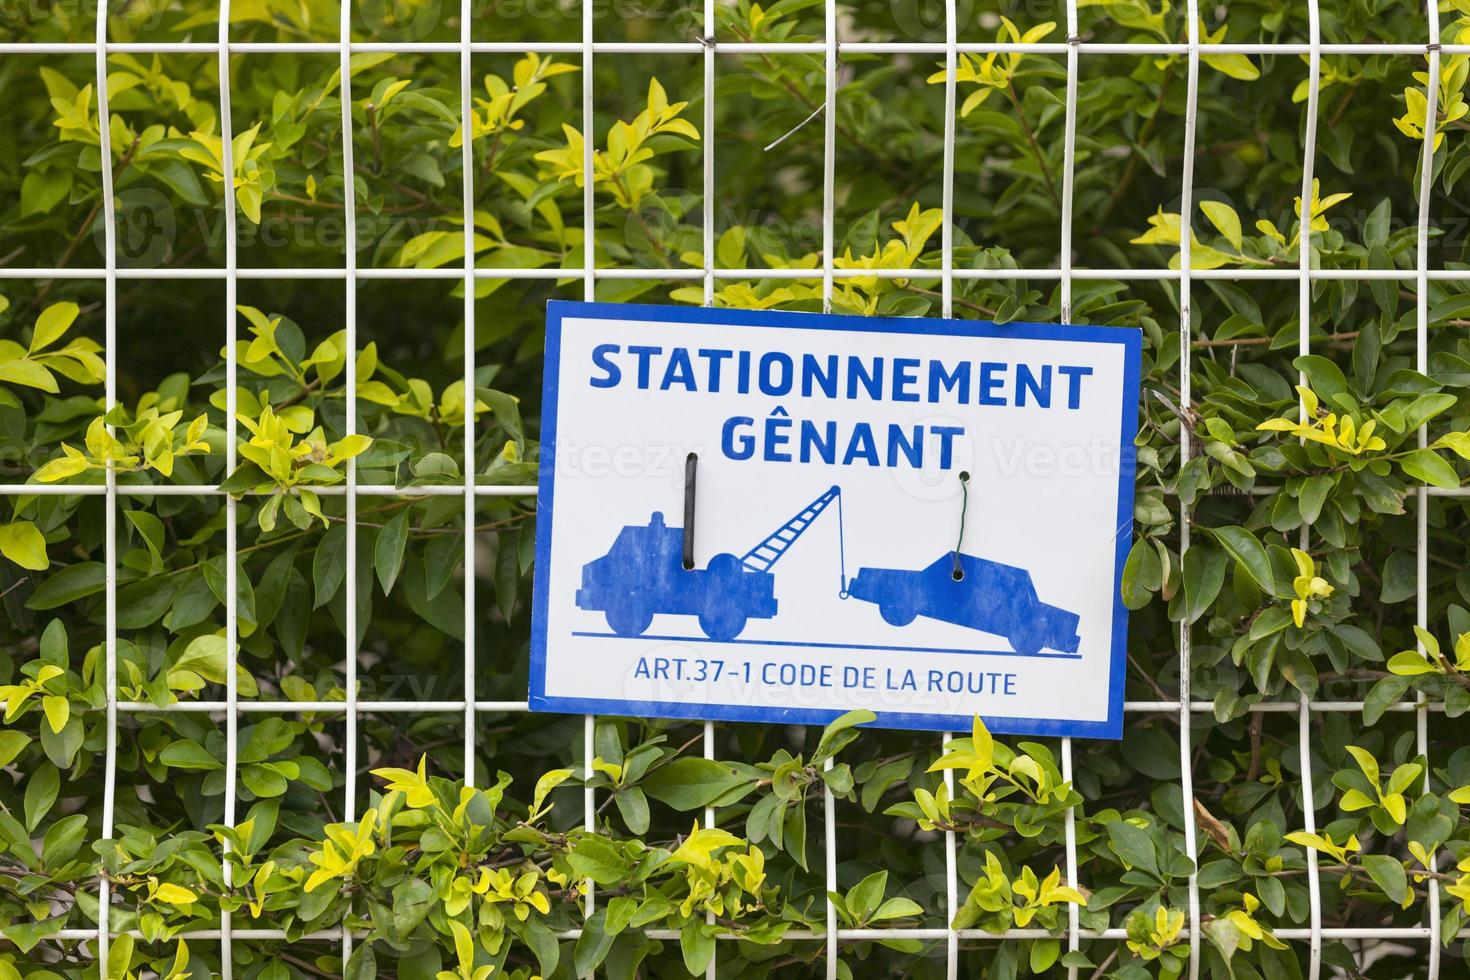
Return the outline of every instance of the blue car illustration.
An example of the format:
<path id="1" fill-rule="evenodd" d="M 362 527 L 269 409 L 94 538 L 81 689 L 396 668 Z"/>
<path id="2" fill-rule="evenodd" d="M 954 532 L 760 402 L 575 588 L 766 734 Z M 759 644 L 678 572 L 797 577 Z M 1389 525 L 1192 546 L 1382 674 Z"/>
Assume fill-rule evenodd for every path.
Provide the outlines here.
<path id="1" fill-rule="evenodd" d="M 960 626 L 1006 637 L 1017 654 L 1034 655 L 1045 649 L 1076 654 L 1080 643 L 1078 614 L 1044 603 L 1038 597 L 1028 570 L 965 554 L 948 552 L 921 570 L 862 567 L 848 586 L 848 596 L 877 604 L 883 620 L 894 627 L 904 627 L 920 615 Z"/>

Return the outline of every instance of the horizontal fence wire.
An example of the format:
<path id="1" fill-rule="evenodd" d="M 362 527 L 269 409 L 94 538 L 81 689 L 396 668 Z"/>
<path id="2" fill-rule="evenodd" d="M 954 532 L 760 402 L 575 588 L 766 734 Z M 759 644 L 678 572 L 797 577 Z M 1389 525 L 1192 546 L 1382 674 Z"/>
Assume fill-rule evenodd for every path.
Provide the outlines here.
<path id="1" fill-rule="evenodd" d="M 954 268 L 948 272 L 936 269 L 781 269 L 759 268 L 667 269 L 647 267 L 598 268 L 589 272 L 563 268 L 476 268 L 472 274 L 475 280 L 563 280 L 570 283 L 589 276 L 595 280 L 697 281 L 707 277 L 737 280 L 819 280 L 829 272 L 833 279 L 899 279 L 926 282 L 950 278 L 998 281 L 1041 280 L 1135 280 L 1179 281 L 1185 277 L 1180 269 L 1136 267 L 1124 268 L 1075 268 L 1065 272 L 1057 268 Z M 346 269 L 320 268 L 219 268 L 133 269 L 0 267 L 0 279 L 223 280 L 229 278 L 258 280 L 349 279 Z M 1312 269 L 1307 276 L 1312 281 L 1470 281 L 1470 269 Z M 1285 266 L 1270 268 L 1224 268 L 1191 270 L 1189 278 L 1196 281 L 1296 281 L 1302 274 L 1294 268 Z M 370 268 L 354 270 L 352 280 L 464 279 L 466 273 L 454 268 Z"/>
<path id="2" fill-rule="evenodd" d="M 248 699 L 235 701 L 235 710 L 240 712 L 313 714 L 348 712 L 348 700 L 289 701 Z M 460 699 L 426 700 L 358 700 L 354 701 L 357 712 L 374 713 L 412 712 L 435 713 L 458 713 L 465 710 L 467 701 Z M 1241 708 L 1244 713 L 1344 713 L 1361 711 L 1364 702 L 1348 700 L 1293 700 L 1257 703 Z M 139 714 L 205 712 L 223 712 L 229 709 L 229 701 L 176 701 L 161 705 L 145 701 L 118 701 L 119 710 Z M 1177 700 L 1124 701 L 1124 711 L 1133 714 L 1179 713 L 1184 703 Z M 510 713 L 530 711 L 528 702 L 516 700 L 476 700 L 471 702 L 475 711 L 483 713 Z M 1437 702 L 1402 701 L 1385 706 L 1384 711 L 1399 713 L 1422 712 L 1443 712 L 1444 706 Z M 1214 714 L 1218 707 L 1211 701 L 1191 701 L 1187 709 L 1194 714 Z"/>
<path id="3" fill-rule="evenodd" d="M 825 54 L 829 42 L 745 42 L 712 40 L 707 44 L 703 41 L 677 42 L 471 42 L 467 46 L 470 54 L 566 53 L 639 54 L 697 54 L 712 46 L 717 53 L 735 56 L 757 54 Z M 1192 46 L 1188 43 L 1006 42 L 956 42 L 955 51 L 970 54 L 1003 53 L 1064 54 L 1072 47 L 1087 55 L 1134 56 L 1189 55 Z M 336 42 L 107 42 L 103 48 L 107 53 L 156 54 L 214 53 L 224 49 L 233 54 L 338 54 L 344 46 Z M 1432 49 L 1447 54 L 1470 54 L 1470 44 L 1368 43 L 1323 43 L 1314 46 L 1324 55 L 1395 56 L 1427 55 Z M 463 53 L 467 45 L 457 42 L 352 42 L 346 46 L 349 53 L 438 54 Z M 840 50 L 853 53 L 946 55 L 949 45 L 941 42 L 900 42 L 840 41 Z M 1314 48 L 1310 42 L 1226 42 L 1208 45 L 1209 54 L 1280 55 L 1309 55 Z M 0 54 L 31 55 L 93 54 L 100 44 L 86 42 L 0 42 Z"/>
<path id="4" fill-rule="evenodd" d="M 362 280 L 455 279 L 464 284 L 465 385 L 474 384 L 474 283 L 482 279 L 581 281 L 588 301 L 602 280 L 701 281 L 709 305 L 718 280 L 820 279 L 827 309 L 837 280 L 872 277 L 941 282 L 943 315 L 952 316 L 954 283 L 961 280 L 1034 280 L 1059 282 L 1063 323 L 1069 320 L 1073 281 L 1113 280 L 1178 282 L 1181 392 L 1188 405 L 1191 349 L 1190 286 L 1195 281 L 1297 281 L 1300 289 L 1298 353 L 1309 353 L 1311 287 L 1314 282 L 1351 280 L 1411 282 L 1416 292 L 1418 368 L 1427 369 L 1427 291 L 1430 282 L 1470 281 L 1470 270 L 1428 268 L 1429 195 L 1433 170 L 1433 126 L 1424 134 L 1415 268 L 1313 269 L 1307 229 L 1297 268 L 1192 270 L 1190 220 L 1200 44 L 1196 0 L 1188 0 L 1188 39 L 1182 43 L 1093 43 L 1078 38 L 1077 0 L 1066 0 L 1067 40 L 1061 43 L 960 42 L 954 0 L 946 0 L 944 42 L 840 41 L 836 0 L 825 2 L 825 37 L 809 42 L 725 42 L 715 39 L 714 0 L 704 1 L 704 38 L 690 42 L 602 42 L 594 40 L 592 4 L 584 1 L 581 42 L 473 41 L 469 0 L 463 1 L 459 42 L 380 43 L 350 41 L 350 5 L 343 3 L 338 42 L 242 42 L 229 39 L 229 0 L 222 0 L 218 41 L 114 42 L 107 39 L 108 4 L 99 4 L 95 42 L 0 43 L 2 55 L 89 55 L 94 57 L 103 159 L 110 158 L 106 59 L 109 54 L 216 54 L 219 64 L 220 108 L 225 171 L 230 173 L 229 58 L 249 54 L 334 54 L 342 60 L 343 152 L 350 168 L 352 129 L 349 59 L 355 53 L 456 54 L 460 57 L 461 123 L 469 133 L 471 57 L 478 54 L 567 53 L 582 58 L 584 146 L 584 257 L 581 269 L 476 268 L 473 256 L 472 140 L 463 141 L 466 252 L 462 268 L 359 268 L 351 246 L 341 268 L 251 268 L 238 265 L 233 195 L 226 194 L 226 255 L 224 268 L 154 269 L 118 266 L 113 208 L 102 209 L 106 235 L 103 268 L 0 268 L 0 280 L 101 280 L 106 284 L 106 402 L 115 403 L 116 289 L 118 281 L 223 280 L 226 285 L 227 468 L 234 464 L 235 297 L 239 280 L 339 279 L 345 282 L 348 354 L 357 350 L 356 287 Z M 822 56 L 826 75 L 822 266 L 818 269 L 723 268 L 713 264 L 714 152 L 711 145 L 717 55 L 802 54 Z M 699 54 L 704 60 L 703 266 L 685 269 L 597 268 L 593 189 L 593 55 Z M 957 57 L 995 52 L 1066 55 L 1066 92 L 1060 262 L 1058 268 L 957 268 L 953 256 L 954 113 Z M 946 68 L 941 267 L 935 269 L 836 269 L 834 217 L 835 115 L 842 52 L 942 56 Z M 1185 119 L 1179 268 L 1073 268 L 1071 242 L 1077 89 L 1081 56 L 1185 56 L 1190 74 Z M 227 698 L 162 704 L 119 699 L 116 686 L 117 600 L 116 512 L 121 497 L 222 495 L 233 518 L 237 499 L 216 486 L 124 483 L 110 462 L 102 483 L 75 485 L 0 483 L 0 496 L 65 495 L 106 497 L 106 622 L 107 730 L 103 834 L 112 834 L 119 716 L 192 711 L 223 715 L 227 721 L 226 823 L 234 821 L 238 717 L 263 713 L 344 715 L 347 731 L 346 814 L 355 813 L 356 732 L 362 714 L 429 713 L 463 714 L 465 782 L 475 780 L 475 722 L 481 714 L 527 712 L 520 700 L 371 700 L 357 698 L 356 649 L 347 649 L 344 700 L 293 701 L 240 699 L 235 684 L 235 520 L 227 521 Z M 1428 4 L 1424 44 L 1322 43 L 1317 0 L 1310 0 L 1308 41 L 1210 44 L 1209 54 L 1305 55 L 1309 69 L 1301 199 L 1310 197 L 1322 55 L 1394 56 L 1428 60 L 1428 78 L 1437 79 L 1441 55 L 1470 54 L 1470 44 L 1440 44 L 1438 9 Z M 344 497 L 349 547 L 354 549 L 358 497 L 464 496 L 467 527 L 478 497 L 532 497 L 536 486 L 476 484 L 473 400 L 466 400 L 464 483 L 406 487 L 363 483 L 352 460 L 343 485 L 312 488 L 321 495 Z M 1310 927 L 1275 929 L 1276 937 L 1310 944 L 1310 977 L 1319 976 L 1323 939 L 1427 942 L 1429 978 L 1439 975 L 1439 889 L 1432 879 L 1426 926 L 1323 928 L 1315 853 L 1309 855 Z M 891 939 L 943 941 L 949 978 L 958 976 L 959 942 L 1049 938 L 1048 930 L 926 928 L 842 929 L 829 906 L 825 930 L 789 930 L 787 939 L 827 943 L 827 976 L 837 976 L 837 943 Z M 1181 729 L 1181 783 L 1186 814 L 1193 808 L 1189 733 L 1199 716 L 1216 714 L 1216 704 L 1190 698 L 1190 630 L 1179 630 L 1180 697 L 1125 702 L 1125 712 L 1175 714 Z M 1301 698 L 1253 703 L 1230 712 L 1298 714 L 1305 819 L 1314 828 L 1308 722 L 1312 713 L 1361 712 L 1363 701 Z M 338 941 L 349 956 L 353 934 L 344 928 L 301 934 L 283 930 L 236 928 L 226 913 L 219 929 L 180 932 L 177 938 L 220 941 L 223 977 L 231 977 L 232 941 Z M 1417 487 L 1416 561 L 1420 622 L 1427 613 L 1427 499 L 1470 496 L 1470 488 Z M 477 534 L 465 534 L 465 691 L 472 694 L 476 674 L 473 575 Z M 142 934 L 111 930 L 109 886 L 102 882 L 97 929 L 60 929 L 53 940 L 95 940 L 103 963 L 111 937 Z M 834 798 L 824 792 L 825 877 L 829 891 L 837 888 Z M 1200 962 L 1199 895 L 1191 874 L 1189 916 L 1182 934 L 1192 944 L 1190 975 L 1197 976 Z M 1428 718 L 1445 706 L 1422 701 L 1389 704 L 1387 712 L 1415 713 L 1419 752 L 1426 749 Z M 946 915 L 956 912 L 959 887 L 955 834 L 946 834 Z M 1075 906 L 1069 906 L 1068 950 L 1084 939 L 1124 940 L 1126 930 L 1080 928 Z M 1067 880 L 1079 886 L 1074 814 L 1068 811 L 1065 836 Z M 355 636 L 356 563 L 349 552 L 345 589 L 349 639 Z M 584 722 L 583 775 L 589 775 L 595 717 Z M 354 241 L 354 187 L 345 186 L 348 242 Z M 595 827 L 595 793 L 584 790 L 585 826 Z M 1073 776 L 1072 743 L 1062 740 L 1064 778 Z M 1181 553 L 1188 548 L 1189 506 L 1181 506 Z M 704 724 L 704 755 L 714 758 L 715 727 Z M 347 425 L 354 424 L 355 386 L 348 384 Z M 646 930 L 651 939 L 678 940 L 675 930 Z M 102 167 L 103 196 L 111 198 L 112 170 Z M 1191 450 L 1188 428 L 1182 428 L 1179 445 L 1186 460 Z M 1437 85 L 1430 84 L 1427 119 L 1434 116 Z M 1261 486 L 1241 495 L 1265 495 L 1281 488 Z M 1194 851 L 1193 821 L 1186 821 L 1187 847 Z M 558 935 L 572 941 L 583 931 L 574 928 Z"/>

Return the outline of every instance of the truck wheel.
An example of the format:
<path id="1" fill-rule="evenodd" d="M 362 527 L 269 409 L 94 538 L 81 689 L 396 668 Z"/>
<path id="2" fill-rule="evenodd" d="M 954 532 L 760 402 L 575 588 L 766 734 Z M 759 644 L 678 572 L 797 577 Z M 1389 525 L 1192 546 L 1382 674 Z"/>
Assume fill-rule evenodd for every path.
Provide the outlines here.
<path id="1" fill-rule="evenodd" d="M 699 623 L 701 628 L 710 639 L 722 642 L 732 640 L 743 630 L 748 620 L 747 615 L 737 609 L 723 607 L 709 610 L 699 615 Z"/>
<path id="2" fill-rule="evenodd" d="M 884 621 L 890 625 L 897 627 L 904 627 L 913 622 L 917 615 L 915 611 L 909 607 L 891 603 L 880 605 L 879 612 Z"/>
<path id="3" fill-rule="evenodd" d="M 642 634 L 650 625 L 653 613 L 640 605 L 628 605 L 607 609 L 605 615 L 608 623 L 613 632 L 619 636 L 632 637 Z"/>

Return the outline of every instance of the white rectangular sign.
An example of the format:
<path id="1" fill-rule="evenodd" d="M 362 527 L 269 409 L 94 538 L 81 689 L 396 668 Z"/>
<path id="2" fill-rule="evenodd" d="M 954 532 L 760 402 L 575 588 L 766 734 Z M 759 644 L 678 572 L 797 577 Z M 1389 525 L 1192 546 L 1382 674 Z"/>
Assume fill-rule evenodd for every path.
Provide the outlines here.
<path id="1" fill-rule="evenodd" d="M 1135 329 L 556 302 L 548 306 L 530 685 L 533 710 L 819 724 L 853 708 L 872 708 L 887 727 L 965 731 L 976 713 L 996 732 L 1117 738 L 1121 733 L 1126 621 L 1119 584 L 1131 537 L 1141 336 Z M 692 454 L 696 476 L 691 494 L 684 481 Z"/>

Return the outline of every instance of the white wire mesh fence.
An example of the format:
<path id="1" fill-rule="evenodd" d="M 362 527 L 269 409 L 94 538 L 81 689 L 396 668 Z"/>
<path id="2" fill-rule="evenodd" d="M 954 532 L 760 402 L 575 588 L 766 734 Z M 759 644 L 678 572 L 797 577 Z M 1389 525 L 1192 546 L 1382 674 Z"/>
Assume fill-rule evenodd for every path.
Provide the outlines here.
<path id="1" fill-rule="evenodd" d="M 944 42 L 843 41 L 837 4 L 827 0 L 823 41 L 777 43 L 715 41 L 716 0 L 703 0 L 701 35 L 693 41 L 625 42 L 596 40 L 593 3 L 583 3 L 580 42 L 473 41 L 471 4 L 461 6 L 459 42 L 351 41 L 351 4 L 343 4 L 338 42 L 232 42 L 230 0 L 221 0 L 217 41 L 110 42 L 107 4 L 99 8 L 94 43 L 0 44 L 0 55 L 93 54 L 103 160 L 110 160 L 108 58 L 112 54 L 216 54 L 224 171 L 232 174 L 231 57 L 250 54 L 327 54 L 340 58 L 344 170 L 353 171 L 352 55 L 377 52 L 443 54 L 458 57 L 462 124 L 468 133 L 474 55 L 558 52 L 580 58 L 582 132 L 593 134 L 595 56 L 698 55 L 703 65 L 703 268 L 659 270 L 596 267 L 596 249 L 586 247 L 580 277 L 585 298 L 592 300 L 599 280 L 656 278 L 700 283 L 709 304 L 720 281 L 819 277 L 829 306 L 836 281 L 859 276 L 916 278 L 913 270 L 847 269 L 836 267 L 836 117 L 843 52 L 935 56 L 945 65 L 944 106 L 942 265 L 937 272 L 944 316 L 953 316 L 955 283 L 969 279 L 1056 281 L 1063 322 L 1070 320 L 1074 282 L 1097 280 L 1147 280 L 1178 285 L 1180 352 L 1178 383 L 1183 405 L 1191 403 L 1191 289 L 1200 280 L 1298 282 L 1299 354 L 1309 354 L 1313 283 L 1325 280 L 1391 280 L 1414 290 L 1418 370 L 1427 371 L 1429 283 L 1470 279 L 1470 270 L 1429 267 L 1431 192 L 1435 155 L 1433 126 L 1425 136 L 1418 193 L 1415 269 L 1315 269 L 1310 247 L 1301 247 L 1297 267 L 1192 269 L 1191 234 L 1201 44 L 1197 0 L 1188 0 L 1186 39 L 1180 43 L 1091 43 L 1078 36 L 1078 0 L 1067 0 L 1064 43 L 960 43 L 955 0 L 945 0 Z M 1064 56 L 1066 77 L 1059 263 L 1055 268 L 959 268 L 954 261 L 956 70 L 959 55 L 1014 52 Z M 820 270 L 716 267 L 715 88 L 721 59 L 750 54 L 821 54 L 826 72 Z M 1187 60 L 1187 86 L 1179 211 L 1185 223 L 1178 268 L 1074 268 L 1072 216 L 1080 61 L 1102 55 L 1179 56 Z M 345 701 L 240 700 L 236 684 L 237 609 L 226 602 L 226 698 L 161 704 L 117 699 L 117 513 L 122 496 L 222 496 L 214 485 L 120 485 L 111 469 L 98 486 L 2 485 L 0 493 L 105 496 L 107 737 L 102 836 L 114 833 L 119 716 L 159 712 L 205 713 L 223 719 L 226 733 L 225 823 L 235 823 L 239 719 L 257 713 L 341 715 L 345 726 L 344 819 L 356 818 L 358 722 L 362 714 L 439 713 L 463 716 L 464 778 L 474 780 L 477 721 L 482 714 L 527 711 L 525 702 L 475 699 L 477 661 L 474 574 L 465 574 L 464 696 L 445 700 L 368 700 L 357 698 L 357 658 L 347 650 Z M 349 359 L 359 348 L 357 313 L 358 284 L 374 280 L 431 279 L 464 283 L 464 385 L 473 391 L 476 280 L 565 279 L 569 270 L 476 267 L 472 140 L 463 140 L 465 260 L 457 269 L 361 269 L 349 244 L 343 269 L 240 267 L 234 207 L 227 205 L 223 269 L 119 267 L 114 209 L 101 209 L 106 228 L 103 267 L 58 269 L 0 266 L 0 279 L 92 279 L 104 284 L 107 404 L 117 402 L 117 286 L 123 280 L 217 279 L 225 284 L 227 469 L 235 467 L 236 301 L 241 280 L 315 279 L 342 283 Z M 1322 58 L 1334 55 L 1385 55 L 1427 65 L 1429 78 L 1438 78 L 1441 55 L 1470 53 L 1470 45 L 1440 45 L 1438 6 L 1424 10 L 1423 44 L 1322 43 L 1317 0 L 1307 0 L 1310 30 L 1307 42 L 1216 44 L 1211 53 L 1302 56 L 1307 65 L 1301 200 L 1312 201 Z M 473 527 L 479 498 L 535 496 L 536 487 L 475 485 L 473 399 L 465 400 L 463 485 L 405 488 L 360 484 L 351 462 L 345 485 L 319 491 L 346 498 L 345 637 L 356 637 L 357 519 L 360 498 L 439 495 L 463 497 L 465 527 Z M 1440 976 L 1440 894 L 1431 878 L 1425 921 L 1414 928 L 1323 928 L 1317 856 L 1309 850 L 1310 926 L 1275 930 L 1276 937 L 1309 947 L 1309 977 L 1320 975 L 1323 940 L 1357 939 L 1421 943 L 1425 977 Z M 879 939 L 915 939 L 942 943 L 949 978 L 960 976 L 961 941 L 1039 938 L 1045 930 L 1016 928 L 999 935 L 979 929 L 921 928 L 843 929 L 829 905 L 825 932 L 791 931 L 786 938 L 825 941 L 828 978 L 837 977 L 841 943 Z M 1126 712 L 1174 715 L 1180 730 L 1180 781 L 1186 815 L 1194 810 L 1191 730 L 1211 721 L 1214 703 L 1191 699 L 1191 628 L 1178 628 L 1178 698 L 1125 703 Z M 1309 721 L 1313 713 L 1359 712 L 1363 701 L 1303 698 L 1250 705 L 1253 713 L 1297 716 L 1305 829 L 1315 830 Z M 1470 489 L 1417 488 L 1416 578 L 1419 622 L 1428 619 L 1428 497 L 1470 495 Z M 232 941 L 286 939 L 283 930 L 238 928 L 226 912 L 218 929 L 185 932 L 183 938 L 220 942 L 222 975 L 230 978 Z M 836 805 L 829 789 L 824 795 L 824 868 L 828 890 L 838 890 Z M 95 939 L 103 963 L 112 937 L 107 882 L 102 883 L 97 930 L 64 930 L 57 939 Z M 1192 874 L 1185 931 L 1191 948 L 1190 977 L 1197 976 L 1201 960 L 1199 887 Z M 596 239 L 592 141 L 584 142 L 583 233 L 589 243 Z M 951 919 L 960 902 L 955 833 L 945 833 L 945 913 Z M 1414 714 L 1419 752 L 1427 752 L 1429 724 L 1444 705 L 1420 701 L 1391 705 L 1388 711 Z M 226 494 L 226 596 L 236 596 L 236 500 Z M 1066 948 L 1076 951 L 1083 939 L 1124 939 L 1125 929 L 1082 929 L 1075 905 L 1067 921 Z M 1079 885 L 1077 836 L 1070 812 L 1066 824 L 1066 880 Z M 356 242 L 354 182 L 344 182 L 346 241 Z M 584 775 L 591 777 L 595 718 L 584 721 Z M 340 942 L 350 953 L 352 934 L 337 930 L 294 938 Z M 1065 738 L 1060 749 L 1064 779 L 1072 779 L 1075 746 Z M 476 568 L 477 535 L 464 534 L 464 568 Z M 595 827 L 597 801 L 591 788 L 584 792 L 585 826 Z M 1181 552 L 1189 547 L 1190 508 L 1180 511 Z M 1185 820 L 1186 849 L 1198 853 L 1194 820 Z M 356 387 L 347 385 L 347 425 L 356 418 Z M 715 728 L 704 725 L 704 754 L 714 758 Z M 111 169 L 102 167 L 103 198 L 113 198 Z M 1435 116 L 1436 85 L 1429 85 L 1427 118 Z M 1182 427 L 1182 459 L 1191 451 L 1189 428 Z M 677 939 L 677 933 L 654 930 L 653 938 Z"/>

